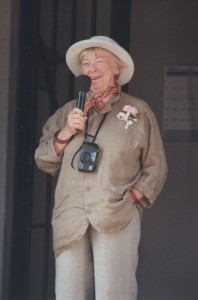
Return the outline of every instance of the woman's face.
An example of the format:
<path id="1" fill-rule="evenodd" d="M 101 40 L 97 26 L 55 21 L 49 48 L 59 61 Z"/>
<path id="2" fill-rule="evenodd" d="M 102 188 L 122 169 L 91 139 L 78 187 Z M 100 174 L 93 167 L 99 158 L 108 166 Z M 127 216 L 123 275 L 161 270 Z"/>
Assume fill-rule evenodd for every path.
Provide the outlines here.
<path id="1" fill-rule="evenodd" d="M 104 91 L 114 83 L 115 79 L 115 75 L 119 75 L 119 70 L 112 54 L 109 52 L 103 49 L 99 48 L 96 48 L 91 50 L 87 50 L 85 55 L 83 55 L 82 62 L 81 60 L 83 74 L 89 76 L 91 79 L 91 90 L 96 93 L 100 93 Z"/>

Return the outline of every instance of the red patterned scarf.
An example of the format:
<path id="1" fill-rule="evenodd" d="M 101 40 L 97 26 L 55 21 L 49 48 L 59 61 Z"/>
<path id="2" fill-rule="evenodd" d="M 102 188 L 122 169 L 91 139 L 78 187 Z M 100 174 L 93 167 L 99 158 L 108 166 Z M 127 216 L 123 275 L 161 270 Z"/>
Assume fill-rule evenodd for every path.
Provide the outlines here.
<path id="1" fill-rule="evenodd" d="M 98 95 L 99 94 L 96 94 L 92 91 L 89 92 L 90 100 L 85 103 L 84 112 L 86 115 L 89 109 L 89 108 L 94 106 L 96 109 L 100 111 L 103 110 L 103 109 L 105 105 L 102 101 L 102 99 L 107 98 L 105 97 L 110 96 L 114 94 L 119 92 L 119 88 L 117 84 L 114 83 L 111 87 L 107 88 L 104 92 Z"/>

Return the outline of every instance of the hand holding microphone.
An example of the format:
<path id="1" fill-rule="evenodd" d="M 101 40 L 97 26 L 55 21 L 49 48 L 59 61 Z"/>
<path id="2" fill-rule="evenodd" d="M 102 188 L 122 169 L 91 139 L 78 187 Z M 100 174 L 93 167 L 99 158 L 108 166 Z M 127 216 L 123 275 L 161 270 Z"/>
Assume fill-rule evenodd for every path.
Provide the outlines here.
<path id="1" fill-rule="evenodd" d="M 73 109 L 68 115 L 68 117 L 67 122 L 62 130 L 60 130 L 56 139 L 57 141 L 71 139 L 74 134 L 76 134 L 77 130 L 84 130 L 85 126 L 86 118 L 84 115 L 84 108 L 86 96 L 86 94 L 89 90 L 91 85 L 91 80 L 88 76 L 84 75 L 81 75 L 76 78 L 75 86 L 75 90 L 77 99 L 77 103 L 76 108 Z M 59 143 L 61 144 L 55 143 L 55 150 L 57 154 L 61 153 L 66 145 L 66 143 Z"/>
<path id="2" fill-rule="evenodd" d="M 84 111 L 85 100 L 86 98 L 86 94 L 89 90 L 91 85 L 91 81 L 90 77 L 89 77 L 85 75 L 81 75 L 76 78 L 75 89 L 75 90 L 77 97 L 77 108 L 82 109 L 80 110 Z"/>
<path id="3" fill-rule="evenodd" d="M 81 75 L 76 78 L 75 87 L 75 92 L 77 99 L 76 109 L 75 107 L 70 114 L 69 113 L 68 119 L 70 126 L 76 128 L 74 129 L 84 130 L 84 129 L 86 118 L 83 113 L 85 104 L 86 97 L 86 93 L 89 91 L 91 84 L 91 78 L 85 75 Z M 78 110 L 80 109 L 81 111 Z"/>
<path id="4" fill-rule="evenodd" d="M 65 129 L 69 130 L 72 135 L 76 133 L 77 130 L 84 130 L 86 118 L 83 112 L 86 98 L 86 94 L 89 90 L 91 85 L 91 78 L 85 75 L 81 75 L 76 78 L 75 87 L 75 92 L 77 100 L 76 108 L 75 108 L 69 113 L 68 117 L 68 121 Z"/>

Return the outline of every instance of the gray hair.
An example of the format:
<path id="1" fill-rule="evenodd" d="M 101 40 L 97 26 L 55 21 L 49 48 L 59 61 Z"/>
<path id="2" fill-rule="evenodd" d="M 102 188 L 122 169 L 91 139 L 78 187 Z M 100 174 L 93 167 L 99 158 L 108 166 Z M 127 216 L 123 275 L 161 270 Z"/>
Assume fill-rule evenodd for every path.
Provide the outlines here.
<path id="1" fill-rule="evenodd" d="M 95 53 L 96 49 L 101 49 L 106 52 L 110 54 L 112 57 L 114 62 L 118 68 L 120 73 L 121 73 L 121 72 L 125 65 L 120 59 L 111 52 L 103 48 L 97 47 L 90 47 L 92 48 L 88 48 L 81 52 L 80 56 L 79 57 L 80 63 L 82 63 L 83 58 L 87 56 L 88 53 Z"/>

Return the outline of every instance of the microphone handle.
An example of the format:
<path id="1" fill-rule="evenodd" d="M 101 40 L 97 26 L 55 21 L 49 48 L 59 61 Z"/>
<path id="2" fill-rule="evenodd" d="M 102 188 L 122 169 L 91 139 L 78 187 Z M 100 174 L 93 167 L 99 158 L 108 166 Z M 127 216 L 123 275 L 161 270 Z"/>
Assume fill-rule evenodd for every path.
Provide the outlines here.
<path id="1" fill-rule="evenodd" d="M 81 90 L 78 91 L 77 107 L 78 108 L 82 110 L 83 112 L 84 110 L 85 100 L 86 96 L 86 92 Z"/>

